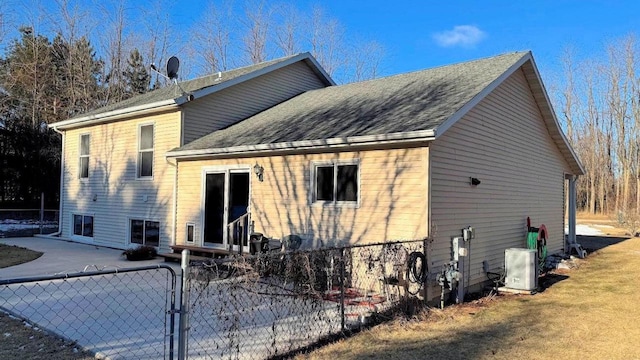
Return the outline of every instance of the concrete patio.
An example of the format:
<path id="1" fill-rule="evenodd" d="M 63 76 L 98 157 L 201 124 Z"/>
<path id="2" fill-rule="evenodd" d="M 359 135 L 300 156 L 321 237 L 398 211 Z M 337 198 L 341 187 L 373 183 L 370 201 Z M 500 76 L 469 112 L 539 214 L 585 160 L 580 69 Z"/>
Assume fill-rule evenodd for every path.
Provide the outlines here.
<path id="1" fill-rule="evenodd" d="M 124 269 L 166 264 L 160 259 L 145 261 L 127 261 L 120 250 L 81 244 L 49 238 L 32 237 L 0 239 L 0 243 L 24 247 L 45 253 L 39 258 L 30 262 L 6 268 L 0 269 L 0 280 L 17 279 L 39 276 L 70 274 L 85 271 L 120 270 L 115 274 L 22 283 L 0 286 L 0 309 L 30 320 L 45 329 L 77 342 L 81 346 L 108 359 L 154 359 L 168 357 L 168 335 L 172 330 L 169 325 L 167 313 L 171 303 L 171 272 L 164 268 L 129 272 Z M 176 287 L 180 285 L 180 264 L 168 264 L 176 273 Z"/>
<path id="2" fill-rule="evenodd" d="M 6 279 L 79 272 L 84 270 L 91 271 L 107 269 L 126 268 L 162 264 L 168 264 L 179 274 L 180 266 L 176 263 L 165 263 L 161 257 L 154 260 L 128 262 L 122 255 L 122 250 L 114 249 L 92 245 L 76 243 L 52 237 L 29 237 L 25 238 L 12 238 L 0 239 L 1 244 L 14 245 L 45 253 L 41 257 L 33 261 L 23 264 L 0 269 L 0 279 Z"/>

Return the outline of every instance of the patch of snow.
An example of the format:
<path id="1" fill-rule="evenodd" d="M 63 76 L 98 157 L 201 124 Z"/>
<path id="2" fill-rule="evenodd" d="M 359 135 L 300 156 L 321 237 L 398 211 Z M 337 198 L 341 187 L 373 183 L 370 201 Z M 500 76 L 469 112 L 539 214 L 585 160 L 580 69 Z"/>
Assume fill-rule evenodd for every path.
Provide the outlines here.
<path id="1" fill-rule="evenodd" d="M 38 229 L 40 225 L 38 220 L 20 220 L 8 219 L 0 220 L 0 232 L 6 232 L 19 230 L 34 229 Z M 57 222 L 53 221 L 44 221 L 43 226 L 46 228 L 57 227 Z"/>
<path id="2" fill-rule="evenodd" d="M 605 235 L 600 230 L 592 226 L 580 224 L 576 224 L 576 235 L 591 236 Z M 568 227 L 565 227 L 565 234 L 568 234 Z M 597 227 L 601 227 L 603 226 L 599 226 Z"/>

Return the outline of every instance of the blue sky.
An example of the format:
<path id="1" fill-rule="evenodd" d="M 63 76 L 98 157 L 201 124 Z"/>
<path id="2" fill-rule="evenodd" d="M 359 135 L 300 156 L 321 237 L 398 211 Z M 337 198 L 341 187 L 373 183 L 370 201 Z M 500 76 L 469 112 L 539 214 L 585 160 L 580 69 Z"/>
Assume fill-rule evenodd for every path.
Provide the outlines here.
<path id="1" fill-rule="evenodd" d="M 379 42 L 385 47 L 385 58 L 381 68 L 382 75 L 388 75 L 489 56 L 517 50 L 532 50 L 543 76 L 555 77 L 561 73 L 560 59 L 564 51 L 569 48 L 573 51 L 577 60 L 602 56 L 607 43 L 633 33 L 640 34 L 640 1 L 520 1 L 516 0 L 484 1 L 404 1 L 372 0 L 366 1 L 344 0 L 312 1 L 302 0 L 295 3 L 301 11 L 306 11 L 317 5 L 325 9 L 327 14 L 341 22 L 348 34 Z M 210 0 L 192 0 L 173 3 L 167 7 L 175 26 L 187 29 L 200 17 Z M 7 0 L 16 2 L 19 7 L 26 8 L 39 1 L 25 0 Z M 80 0 L 86 6 L 97 6 L 95 0 Z M 153 2 L 138 1 L 139 6 L 150 6 Z M 49 1 L 39 2 L 46 7 Z"/>
<path id="2" fill-rule="evenodd" d="M 365 36 L 378 40 L 387 48 L 387 59 L 384 72 L 396 73 L 441 65 L 518 50 L 532 50 L 539 67 L 548 72 L 560 71 L 559 60 L 566 48 L 572 48 L 578 58 L 593 57 L 604 51 L 606 43 L 632 33 L 640 34 L 640 1 L 520 1 L 516 0 L 486 1 L 459 1 L 455 0 L 431 2 L 423 1 L 369 1 L 365 2 L 340 0 L 321 2 L 328 12 L 340 19 L 350 31 L 362 32 Z"/>
<path id="3" fill-rule="evenodd" d="M 494 1 L 449 0 L 445 1 L 370 0 L 366 1 L 345 0 L 305 1 L 296 2 L 301 9 L 309 9 L 314 5 L 320 5 L 331 16 L 337 18 L 348 31 L 379 42 L 386 48 L 386 56 L 382 70 L 383 74 L 388 75 L 437 66 L 519 50 L 532 50 L 543 76 L 555 77 L 561 73 L 560 58 L 567 49 L 571 49 L 577 60 L 585 58 L 596 58 L 603 55 L 606 44 L 630 34 L 640 34 L 640 2 L 631 0 L 627 1 L 552 0 L 536 1 L 502 0 Z M 198 10 L 205 1 L 193 1 L 191 6 L 181 6 L 174 9 L 176 17 L 187 23 L 198 16 Z"/>

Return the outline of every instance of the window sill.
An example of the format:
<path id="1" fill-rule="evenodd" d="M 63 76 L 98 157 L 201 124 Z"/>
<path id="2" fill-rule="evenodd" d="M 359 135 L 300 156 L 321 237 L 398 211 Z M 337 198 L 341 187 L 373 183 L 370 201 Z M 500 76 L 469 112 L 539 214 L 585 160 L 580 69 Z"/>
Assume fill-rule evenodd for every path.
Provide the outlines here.
<path id="1" fill-rule="evenodd" d="M 350 208 L 355 209 L 360 208 L 360 204 L 357 202 L 338 202 L 320 201 L 316 201 L 311 204 L 312 207 L 334 208 Z"/>

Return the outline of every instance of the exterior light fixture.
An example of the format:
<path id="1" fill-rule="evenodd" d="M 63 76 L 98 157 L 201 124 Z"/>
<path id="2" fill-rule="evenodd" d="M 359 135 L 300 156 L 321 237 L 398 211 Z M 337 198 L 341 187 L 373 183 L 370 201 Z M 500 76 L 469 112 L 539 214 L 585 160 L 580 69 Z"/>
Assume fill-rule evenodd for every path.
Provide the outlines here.
<path id="1" fill-rule="evenodd" d="M 253 166 L 253 170 L 255 174 L 258 179 L 258 181 L 263 182 L 264 172 L 264 168 L 257 163 Z"/>

